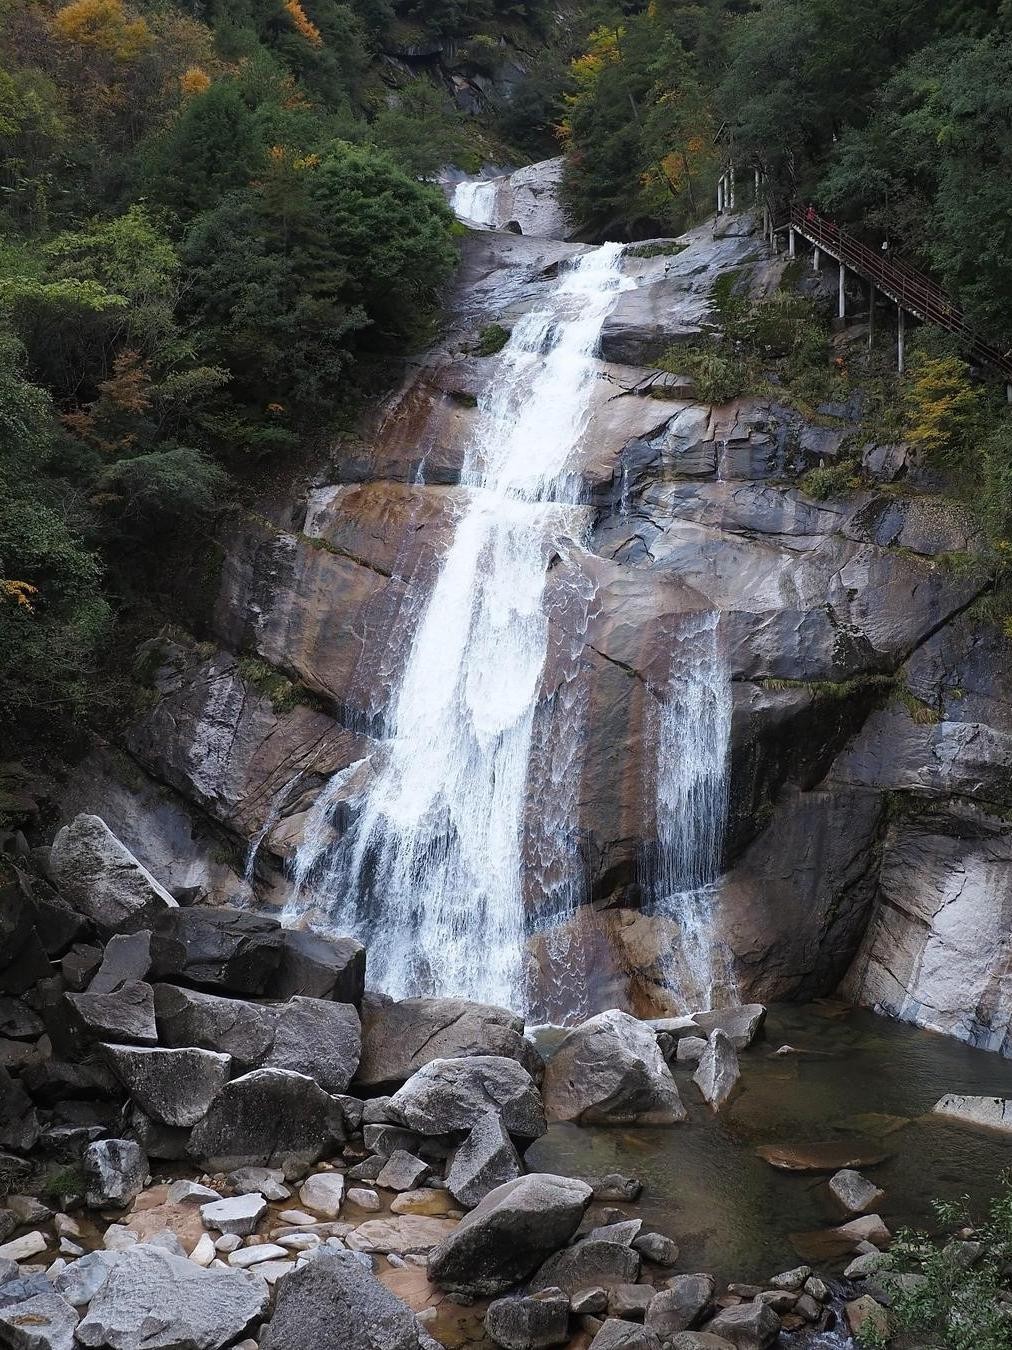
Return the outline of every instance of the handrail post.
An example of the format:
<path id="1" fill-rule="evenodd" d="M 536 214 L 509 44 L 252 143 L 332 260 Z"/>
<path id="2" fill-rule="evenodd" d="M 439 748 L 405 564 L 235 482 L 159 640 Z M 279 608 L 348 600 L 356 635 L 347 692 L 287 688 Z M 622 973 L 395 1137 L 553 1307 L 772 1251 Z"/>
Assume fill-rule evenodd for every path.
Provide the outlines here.
<path id="1" fill-rule="evenodd" d="M 842 321 L 846 316 L 845 284 L 846 270 L 844 264 L 841 260 L 839 266 L 838 301 L 838 316 Z"/>
<path id="2" fill-rule="evenodd" d="M 817 274 L 820 270 L 821 266 L 821 251 L 818 245 L 815 244 L 813 254 L 813 269 Z"/>
<path id="3" fill-rule="evenodd" d="M 875 287 L 873 282 L 869 282 L 869 308 L 868 331 L 868 346 L 869 350 L 873 349 L 874 341 L 875 296 Z"/>
<path id="4" fill-rule="evenodd" d="M 791 225 L 788 232 L 789 247 L 788 251 L 790 259 L 794 259 L 796 255 L 796 239 L 794 227 Z"/>
<path id="5" fill-rule="evenodd" d="M 903 374 L 905 369 L 905 314 L 902 305 L 898 305 L 897 338 L 897 368 L 899 374 Z"/>

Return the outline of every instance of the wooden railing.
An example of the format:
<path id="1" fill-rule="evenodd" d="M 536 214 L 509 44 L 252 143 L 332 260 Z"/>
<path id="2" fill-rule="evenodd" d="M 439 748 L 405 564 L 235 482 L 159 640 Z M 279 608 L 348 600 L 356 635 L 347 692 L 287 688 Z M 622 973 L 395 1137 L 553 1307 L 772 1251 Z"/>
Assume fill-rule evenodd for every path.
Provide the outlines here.
<path id="1" fill-rule="evenodd" d="M 871 249 L 810 208 L 794 202 L 790 207 L 788 221 L 778 229 L 793 229 L 811 243 L 866 279 L 902 308 L 924 322 L 931 323 L 960 336 L 969 353 L 999 370 L 1008 382 L 1012 382 L 1012 347 L 1002 347 L 983 337 L 970 326 L 960 308 L 931 280 L 888 253 Z"/>

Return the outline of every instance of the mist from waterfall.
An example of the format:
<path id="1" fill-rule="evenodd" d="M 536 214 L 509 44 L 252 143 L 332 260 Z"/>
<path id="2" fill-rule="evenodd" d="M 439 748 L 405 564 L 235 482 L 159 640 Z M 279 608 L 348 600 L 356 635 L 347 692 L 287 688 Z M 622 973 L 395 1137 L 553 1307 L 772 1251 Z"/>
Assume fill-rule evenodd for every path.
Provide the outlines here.
<path id="1" fill-rule="evenodd" d="M 388 716 L 390 741 L 349 833 L 335 846 L 328 845 L 323 804 L 296 857 L 294 913 L 313 905 L 338 932 L 353 932 L 368 945 L 371 984 L 396 997 L 429 994 L 476 998 L 521 1010 L 528 1008 L 527 949 L 533 914 L 542 923 L 564 919 L 582 897 L 582 861 L 575 821 L 575 789 L 566 779 L 567 759 L 584 739 L 572 654 L 561 653 L 558 688 L 547 719 L 539 704 L 550 639 L 548 570 L 565 573 L 573 546 L 584 537 L 587 521 L 571 459 L 586 427 L 600 329 L 620 289 L 632 284 L 621 275 L 621 245 L 603 245 L 562 268 L 543 307 L 518 318 L 479 408 L 460 478 L 468 496 L 429 598 L 424 605 Z"/>
<path id="2" fill-rule="evenodd" d="M 718 934 L 716 921 L 722 849 L 728 807 L 728 760 L 732 706 L 728 662 L 720 641 L 719 612 L 707 611 L 685 617 L 673 654 L 667 690 L 655 720 L 657 845 L 646 869 L 645 886 L 652 912 L 671 920 L 678 930 L 678 942 L 668 950 L 662 963 L 664 981 L 682 1010 L 714 1007 L 737 1001 L 729 954 Z"/>

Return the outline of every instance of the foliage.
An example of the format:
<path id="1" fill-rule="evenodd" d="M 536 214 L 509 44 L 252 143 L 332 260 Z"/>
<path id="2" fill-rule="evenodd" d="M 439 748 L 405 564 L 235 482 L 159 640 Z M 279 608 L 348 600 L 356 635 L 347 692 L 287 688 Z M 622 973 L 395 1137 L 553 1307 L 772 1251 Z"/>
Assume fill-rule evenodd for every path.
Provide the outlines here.
<path id="1" fill-rule="evenodd" d="M 744 362 L 732 354 L 726 354 L 715 346 L 707 347 L 686 346 L 671 348 L 659 362 L 660 368 L 675 374 L 688 376 L 692 380 L 697 398 L 703 402 L 720 405 L 728 402 L 743 392 L 746 386 L 748 375 Z"/>
<path id="2" fill-rule="evenodd" d="M 845 458 L 833 463 L 815 468 L 803 475 L 802 486 L 807 495 L 816 501 L 824 501 L 843 492 L 860 486 L 856 462 L 850 458 Z"/>
<path id="3" fill-rule="evenodd" d="M 496 354 L 504 348 L 510 339 L 510 331 L 496 322 L 483 328 L 479 336 L 479 340 L 475 350 L 475 355 L 482 357 L 488 357 Z"/>

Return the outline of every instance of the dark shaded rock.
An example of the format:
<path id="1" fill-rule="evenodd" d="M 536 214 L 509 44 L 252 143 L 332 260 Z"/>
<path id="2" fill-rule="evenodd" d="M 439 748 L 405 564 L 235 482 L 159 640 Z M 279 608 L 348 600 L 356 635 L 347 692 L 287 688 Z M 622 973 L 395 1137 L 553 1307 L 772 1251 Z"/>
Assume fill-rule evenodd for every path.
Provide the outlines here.
<path id="1" fill-rule="evenodd" d="M 346 1123 L 339 1103 L 307 1076 L 276 1069 L 258 1069 L 226 1084 L 192 1132 L 189 1147 L 190 1156 L 208 1172 L 229 1172 L 245 1166 L 262 1166 L 282 1169 L 289 1180 L 299 1176 L 335 1146 L 346 1141 Z"/>
<path id="2" fill-rule="evenodd" d="M 398 1150 L 413 1152 L 420 1146 L 421 1136 L 414 1132 L 392 1125 L 366 1125 L 363 1130 L 363 1142 L 367 1149 L 385 1159 Z"/>
<path id="3" fill-rule="evenodd" d="M 35 1146 L 39 1133 L 38 1119 L 31 1100 L 21 1083 L 10 1075 L 6 1069 L 0 1068 L 0 1148 L 12 1150 L 17 1153 L 27 1153 Z"/>
<path id="4" fill-rule="evenodd" d="M 0 1036 L 16 1040 L 34 1041 L 43 1034 L 44 1027 L 39 1017 L 20 1000 L 8 997 L 0 997 Z"/>
<path id="5" fill-rule="evenodd" d="M 91 1059 L 81 1064 L 73 1064 L 57 1059 L 45 1059 L 32 1064 L 21 1074 L 21 1081 L 38 1105 L 50 1106 L 69 1100 L 118 1099 L 124 1094 L 114 1074 L 104 1064 Z"/>
<path id="6" fill-rule="evenodd" d="M 869 1148 L 835 1142 L 795 1145 L 762 1145 L 756 1151 L 758 1155 L 778 1170 L 807 1172 L 835 1172 L 840 1169 L 874 1166 L 884 1161 L 889 1155 Z"/>
<path id="7" fill-rule="evenodd" d="M 504 1350 L 546 1350 L 550 1347 L 567 1344 L 569 1337 L 569 1298 L 562 1293 L 547 1291 L 535 1297 L 516 1297 L 495 1300 L 487 1309 L 484 1328 L 493 1341 Z"/>
<path id="8" fill-rule="evenodd" d="M 87 1187 L 86 1196 L 87 1204 L 93 1208 L 124 1208 L 130 1205 L 142 1189 L 148 1173 L 147 1159 L 139 1145 L 134 1140 L 120 1139 L 104 1139 L 90 1145 L 83 1153 L 82 1161 Z"/>
<path id="9" fill-rule="evenodd" d="M 532 1291 L 553 1287 L 560 1288 L 569 1295 L 586 1288 L 603 1288 L 610 1291 L 620 1284 L 635 1283 L 639 1278 L 642 1258 L 629 1246 L 620 1242 L 599 1241 L 588 1238 L 549 1257 L 529 1282 Z"/>
<path id="10" fill-rule="evenodd" d="M 701 1322 L 713 1299 L 715 1291 L 715 1282 L 712 1276 L 705 1274 L 688 1274 L 674 1277 L 668 1281 L 667 1288 L 657 1294 L 646 1316 L 646 1325 L 652 1329 L 665 1344 L 677 1333 L 693 1328 Z"/>
<path id="11" fill-rule="evenodd" d="M 608 1305 L 609 1316 L 633 1320 L 643 1320 L 655 1296 L 654 1286 L 646 1284 L 617 1284 L 611 1292 Z"/>
<path id="12" fill-rule="evenodd" d="M 132 1105 L 128 1118 L 128 1131 L 137 1141 L 149 1157 L 165 1161 L 181 1161 L 189 1158 L 188 1149 L 191 1130 L 187 1128 L 169 1126 L 153 1120 L 137 1107 Z"/>
<path id="13" fill-rule="evenodd" d="M 133 933 L 114 935 L 105 947 L 101 965 L 88 987 L 89 994 L 111 994 L 127 982 L 144 980 L 150 968 L 150 952 L 151 932 L 146 928 Z"/>
<path id="14" fill-rule="evenodd" d="M 251 1272 L 202 1268 L 194 1263 L 148 1244 L 138 1244 L 123 1253 L 96 1294 L 76 1332 L 81 1345 L 119 1350 L 147 1350 L 151 1347 L 198 1350 L 216 1350 L 235 1341 L 261 1317 L 268 1303 L 267 1283 Z"/>
<path id="15" fill-rule="evenodd" d="M 101 966 L 103 953 L 100 947 L 87 944 L 75 944 L 63 957 L 60 963 L 61 972 L 68 987 L 72 990 L 80 992 L 87 988 Z"/>
<path id="16" fill-rule="evenodd" d="M 80 815 L 59 831 L 52 845 L 50 864 L 54 879 L 61 894 L 77 911 L 106 933 L 133 931 L 144 926 L 157 915 L 176 908 L 176 901 L 133 856 L 98 816 Z"/>
<path id="17" fill-rule="evenodd" d="M 603 1324 L 591 1343 L 591 1350 L 661 1350 L 661 1344 L 654 1332 L 643 1325 L 617 1318 L 608 1318 Z"/>
<path id="18" fill-rule="evenodd" d="M 401 1150 L 395 1150 L 388 1158 L 383 1168 L 376 1179 L 379 1186 L 398 1191 L 409 1191 L 421 1184 L 430 1175 L 431 1169 L 428 1164 L 412 1154 Z"/>
<path id="19" fill-rule="evenodd" d="M 541 1061 L 533 1046 L 523 1038 L 524 1021 L 504 1008 L 455 999 L 421 998 L 390 1002 L 371 994 L 362 1005 L 363 1046 L 357 1081 L 363 1087 L 378 1091 L 393 1091 L 426 1064 L 435 1059 L 451 1059 L 476 1055 L 512 1058 L 521 1063 L 534 1078 L 540 1077 Z"/>
<path id="20" fill-rule="evenodd" d="M 546 1109 L 551 1119 L 583 1123 L 666 1124 L 683 1121 L 686 1116 L 676 1084 L 658 1046 L 653 1027 L 614 1009 L 590 1019 L 568 1033 L 547 1064 L 544 1082 Z"/>
<path id="21" fill-rule="evenodd" d="M 282 930 L 276 920 L 249 912 L 226 908 L 214 909 L 196 907 L 177 909 L 163 913 L 152 926 L 151 955 L 151 977 L 153 981 L 178 982 L 212 990 L 250 996 L 262 995 L 280 965 L 284 942 Z"/>
<path id="22" fill-rule="evenodd" d="M 678 1259 L 679 1247 L 670 1237 L 655 1233 L 646 1233 L 634 1238 L 632 1245 L 642 1256 L 656 1264 L 666 1266 L 673 1266 Z"/>
<path id="23" fill-rule="evenodd" d="M 158 1040 L 155 1022 L 153 990 L 150 985 L 137 981 L 125 982 L 112 993 L 67 993 L 63 997 L 71 1012 L 71 1016 L 86 1041 L 115 1041 L 154 1046 Z"/>
<path id="24" fill-rule="evenodd" d="M 642 1183 L 637 1179 L 624 1176 L 620 1174 L 609 1174 L 591 1182 L 595 1199 L 599 1201 L 617 1201 L 634 1202 L 642 1192 Z"/>
<path id="25" fill-rule="evenodd" d="M 263 1066 L 307 1074 L 316 1080 L 328 1093 L 343 1093 L 351 1082 L 359 1063 L 361 1048 L 361 1028 L 358 1012 L 352 1004 L 296 995 L 274 1010 L 275 1032 L 273 1044 Z"/>
<path id="26" fill-rule="evenodd" d="M 102 1050 L 114 1072 L 140 1110 L 157 1123 L 174 1127 L 191 1127 L 204 1118 L 211 1103 L 228 1080 L 231 1062 L 228 1056 L 196 1048 L 154 1048 L 104 1044 Z"/>
<path id="27" fill-rule="evenodd" d="M 231 998 L 167 984 L 157 984 L 154 990 L 155 1009 L 159 1037 L 163 1044 L 172 1047 L 194 1046 L 230 1055 L 238 1068 L 258 1068 L 270 1051 L 274 1038 L 274 1019 L 268 1006 L 237 998 Z"/>
<path id="28" fill-rule="evenodd" d="M 363 998 L 365 982 L 366 952 L 362 944 L 352 937 L 329 938 L 304 930 L 286 928 L 283 932 L 283 950 L 279 966 L 270 979 L 264 992 L 268 997 L 286 999 L 294 995 L 301 995 L 360 1006 Z"/>
<path id="29" fill-rule="evenodd" d="M 447 1177 L 448 1189 L 457 1201 L 466 1208 L 473 1208 L 494 1189 L 515 1179 L 523 1174 L 523 1164 L 501 1120 L 497 1115 L 491 1113 L 481 1118 L 455 1153 Z"/>
<path id="30" fill-rule="evenodd" d="M 723 1309 L 706 1324 L 705 1330 L 728 1341 L 740 1350 L 766 1350 L 776 1342 L 781 1328 L 781 1318 L 765 1303 L 756 1302 Z"/>
<path id="31" fill-rule="evenodd" d="M 274 1315 L 260 1338 L 260 1350 L 359 1350 L 440 1350 L 410 1309 L 390 1292 L 349 1252 L 327 1251 L 279 1281 Z"/>
<path id="32" fill-rule="evenodd" d="M 14 881 L 0 888 L 0 992 L 15 995 L 24 993 L 37 982 L 50 974 L 49 960 L 36 930 L 34 908 L 24 879 L 17 873 Z"/>
<path id="33" fill-rule="evenodd" d="M 410 1129 L 425 1135 L 439 1135 L 454 1131 L 470 1131 L 481 1114 L 496 1113 L 505 1128 L 512 1136 L 531 1140 L 545 1133 L 547 1127 L 539 1092 L 529 1074 L 516 1060 L 497 1056 L 476 1055 L 466 1058 L 433 1060 L 417 1072 L 394 1094 L 388 1107 L 389 1114 Z"/>
<path id="34" fill-rule="evenodd" d="M 496 1296 L 531 1274 L 550 1254 L 566 1243 L 576 1230 L 592 1197 L 591 1188 L 584 1183 L 548 1174 L 534 1173 L 495 1189 L 463 1219 L 454 1232 L 430 1252 L 428 1270 L 430 1279 L 443 1289 L 468 1296 Z"/>

